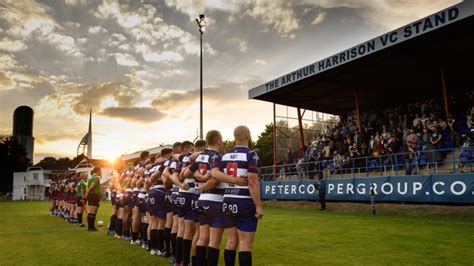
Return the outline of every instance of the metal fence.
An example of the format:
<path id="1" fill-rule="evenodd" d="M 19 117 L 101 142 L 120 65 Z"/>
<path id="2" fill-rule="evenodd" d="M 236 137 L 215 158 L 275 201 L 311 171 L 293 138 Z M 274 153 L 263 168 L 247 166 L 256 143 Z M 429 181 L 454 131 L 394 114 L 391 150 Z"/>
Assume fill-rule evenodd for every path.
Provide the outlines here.
<path id="1" fill-rule="evenodd" d="M 348 178 L 378 176 L 415 175 L 428 175 L 446 173 L 454 173 L 473 172 L 474 154 L 474 148 L 462 148 L 458 149 L 448 149 L 426 150 L 408 153 L 401 153 L 362 157 L 352 158 L 345 158 L 338 160 L 331 159 L 316 161 L 311 161 L 300 163 L 260 167 L 260 175 L 263 180 L 286 180 L 303 179 L 326 178 Z"/>

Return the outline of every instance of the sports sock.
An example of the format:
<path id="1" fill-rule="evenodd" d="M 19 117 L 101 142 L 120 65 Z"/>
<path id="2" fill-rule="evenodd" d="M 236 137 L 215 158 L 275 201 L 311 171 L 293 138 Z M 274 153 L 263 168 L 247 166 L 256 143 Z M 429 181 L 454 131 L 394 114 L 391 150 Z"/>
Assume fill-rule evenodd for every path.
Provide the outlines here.
<path id="1" fill-rule="evenodd" d="M 182 241 L 183 263 L 184 265 L 188 265 L 190 262 L 190 254 L 191 250 L 192 240 L 183 239 Z"/>
<path id="2" fill-rule="evenodd" d="M 130 237 L 130 230 L 128 229 L 124 230 L 123 229 L 123 233 L 124 237 Z"/>
<path id="3" fill-rule="evenodd" d="M 197 261 L 196 256 L 192 256 L 191 259 L 191 265 L 195 266 L 196 264 L 197 266 Z"/>
<path id="4" fill-rule="evenodd" d="M 165 248 L 165 250 L 167 254 L 171 254 L 171 229 L 169 228 L 165 228 L 163 233 Z"/>
<path id="5" fill-rule="evenodd" d="M 158 229 L 156 233 L 157 235 L 157 248 L 159 251 L 163 251 L 164 249 L 164 236 L 163 234 L 164 230 L 162 229 Z"/>
<path id="6" fill-rule="evenodd" d="M 155 229 L 151 229 L 150 234 L 150 242 L 149 240 L 150 245 L 150 249 L 152 250 L 156 250 L 157 248 L 156 243 L 157 245 L 157 238 L 156 240 L 157 235 L 156 234 L 157 230 Z"/>
<path id="7" fill-rule="evenodd" d="M 115 231 L 118 236 L 122 237 L 123 231 L 122 232 L 123 228 L 123 220 L 121 219 L 117 219 L 116 223 L 116 227 Z"/>
<path id="8" fill-rule="evenodd" d="M 177 264 L 181 264 L 182 262 L 182 254 L 183 256 L 182 247 L 182 243 L 183 239 L 181 237 L 177 237 L 176 240 L 176 246 L 175 259 Z"/>
<path id="9" fill-rule="evenodd" d="M 224 257 L 225 265 L 228 266 L 233 266 L 235 265 L 236 251 L 237 250 L 231 250 L 225 249 L 224 253 Z"/>
<path id="10" fill-rule="evenodd" d="M 136 232 L 132 232 L 132 241 L 137 241 L 138 237 L 138 234 L 140 233 Z"/>
<path id="11" fill-rule="evenodd" d="M 93 229 L 95 226 L 95 214 L 88 214 L 88 228 Z"/>
<path id="12" fill-rule="evenodd" d="M 196 246 L 196 261 L 198 266 L 207 266 L 206 255 L 207 251 L 207 247 L 203 246 Z"/>
<path id="13" fill-rule="evenodd" d="M 208 247 L 207 251 L 208 265 L 211 266 L 216 266 L 218 265 L 219 253 L 219 249 L 211 248 L 213 247 Z"/>
<path id="14" fill-rule="evenodd" d="M 170 235 L 172 251 L 171 254 L 172 252 L 173 257 L 175 257 L 176 253 L 176 242 L 177 234 L 175 233 L 171 233 Z M 171 232 L 171 229 L 167 228 L 165 229 L 169 229 Z"/>
<path id="15" fill-rule="evenodd" d="M 148 239 L 147 238 L 147 232 L 148 224 L 146 223 L 142 223 L 140 227 L 140 239 L 144 241 L 146 243 Z"/>
<path id="16" fill-rule="evenodd" d="M 107 230 L 111 231 L 115 231 L 116 227 L 116 222 L 117 218 L 116 215 L 112 215 L 110 218 L 109 229 Z"/>
<path id="17" fill-rule="evenodd" d="M 239 265 L 242 266 L 251 266 L 252 264 L 252 256 L 250 251 L 245 251 L 247 252 L 239 252 Z"/>
<path id="18" fill-rule="evenodd" d="M 78 224 L 82 224 L 82 213 L 78 213 L 77 216 L 77 222 Z"/>

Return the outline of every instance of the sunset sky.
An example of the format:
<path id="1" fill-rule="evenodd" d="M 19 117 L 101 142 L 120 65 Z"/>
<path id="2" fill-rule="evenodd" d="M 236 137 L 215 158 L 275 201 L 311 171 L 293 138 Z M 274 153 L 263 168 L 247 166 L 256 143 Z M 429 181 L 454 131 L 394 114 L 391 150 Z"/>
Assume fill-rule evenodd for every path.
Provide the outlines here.
<path id="1" fill-rule="evenodd" d="M 248 124 L 255 140 L 267 123 L 272 122 L 272 104 L 248 99 L 248 90 L 274 78 L 459 2 L 455 0 L 434 1 L 430 0 L 305 0 L 297 1 L 277 0 L 257 1 L 179 0 L 105 1 L 83 0 L 47 1 L 19 0 L 0 0 L 0 135 L 11 135 L 13 110 L 20 105 L 30 105 L 34 110 L 35 163 L 46 155 L 75 157 L 77 145 L 87 130 L 89 108 L 93 109 L 94 158 L 112 158 L 123 154 L 180 140 L 194 140 L 199 126 L 199 33 L 194 19 L 201 13 L 206 14 L 207 28 L 204 37 L 204 130 L 220 129 L 226 139 L 232 139 L 232 129 L 239 124 Z"/>

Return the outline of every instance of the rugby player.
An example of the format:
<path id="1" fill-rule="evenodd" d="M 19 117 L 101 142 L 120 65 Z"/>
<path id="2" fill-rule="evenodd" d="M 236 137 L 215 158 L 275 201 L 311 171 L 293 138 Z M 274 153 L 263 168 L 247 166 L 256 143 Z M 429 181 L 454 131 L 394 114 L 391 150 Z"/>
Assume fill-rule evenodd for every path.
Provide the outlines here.
<path id="1" fill-rule="evenodd" d="M 190 158 L 194 149 L 193 143 L 185 140 L 181 145 L 181 151 L 182 153 L 179 157 L 177 166 L 173 164 L 169 167 L 173 171 L 171 179 L 175 185 L 179 187 L 177 198 L 178 206 L 178 215 L 176 247 L 177 254 L 175 263 L 179 265 L 183 264 L 187 266 L 190 262 L 190 255 L 192 243 L 194 235 L 196 218 L 192 207 L 194 198 L 196 191 L 194 184 L 195 183 L 193 178 L 187 178 L 183 180 L 183 174 L 192 160 Z"/>
<path id="2" fill-rule="evenodd" d="M 172 147 L 172 157 L 168 160 L 168 164 L 163 170 L 163 174 L 165 183 L 164 184 L 167 189 L 165 202 L 167 207 L 167 214 L 165 226 L 163 234 L 165 246 L 167 251 L 165 255 L 173 255 L 173 259 L 176 260 L 176 257 L 182 255 L 182 253 L 178 251 L 177 233 L 178 229 L 178 210 L 177 197 L 179 192 L 178 187 L 171 182 L 171 177 L 172 172 L 169 167 L 175 168 L 178 163 L 178 158 L 181 153 L 181 142 L 175 142 Z M 173 254 L 167 254 L 172 249 Z M 171 185 L 171 189 L 168 190 L 169 185 Z M 165 182 L 170 182 L 169 184 Z"/>
<path id="3" fill-rule="evenodd" d="M 108 229 L 107 234 L 112 236 L 115 235 L 116 222 L 117 218 L 117 211 L 116 200 L 117 192 L 114 187 L 113 184 L 111 187 L 110 185 L 111 192 L 110 197 L 111 201 L 112 209 L 111 217 L 110 217 Z M 114 180 L 114 178 L 111 179 Z"/>
<path id="4" fill-rule="evenodd" d="M 83 227 L 85 227 L 83 220 L 84 205 L 86 204 L 86 189 L 87 189 L 86 185 L 87 175 L 84 173 L 80 174 L 79 175 L 79 180 L 76 187 L 77 187 L 76 198 L 76 210 L 77 222 L 78 226 Z"/>
<path id="5" fill-rule="evenodd" d="M 200 224 L 199 221 L 199 210 L 197 204 L 200 196 L 200 192 L 198 188 L 198 182 L 195 185 L 195 193 L 193 196 L 192 209 L 196 218 L 195 220 L 194 231 L 195 232 L 193 237 L 191 251 L 191 259 L 192 257 L 191 264 L 193 265 L 197 265 L 196 250 L 196 246 L 199 239 Z M 195 147 L 195 152 L 190 158 L 191 163 L 194 163 L 196 159 L 207 147 L 207 140 L 197 140 L 194 145 Z M 184 171 L 183 176 L 186 177 L 185 173 L 191 173 L 191 175 L 189 174 L 186 176 L 193 176 L 191 170 L 188 171 L 189 167 Z M 196 181 L 200 181 L 197 178 Z"/>
<path id="6" fill-rule="evenodd" d="M 164 245 L 164 238 L 163 234 L 165 227 L 168 209 L 166 205 L 165 198 L 167 194 L 165 190 L 165 185 L 167 182 L 166 177 L 162 174 L 165 168 L 169 165 L 172 153 L 172 150 L 165 148 L 161 152 L 163 163 L 154 167 L 156 169 L 150 177 L 149 181 L 151 186 L 149 194 L 149 205 L 150 219 L 149 224 L 150 232 L 149 236 L 151 255 L 163 255 Z"/>
<path id="7" fill-rule="evenodd" d="M 223 207 L 225 226 L 228 232 L 237 229 L 239 252 L 239 265 L 243 266 L 252 265 L 252 246 L 257 226 L 257 221 L 263 217 L 263 212 L 260 195 L 260 190 L 258 176 L 258 155 L 253 151 L 249 149 L 251 138 L 250 130 L 245 126 L 237 126 L 234 131 L 235 142 L 236 146 L 213 163 L 219 164 L 219 169 L 214 167 L 211 171 L 212 176 L 221 182 L 228 183 L 224 195 Z M 235 184 L 232 179 L 237 179 L 238 176 L 246 176 L 248 185 L 241 185 Z M 235 243 L 231 243 L 234 239 L 228 238 L 227 248 L 236 250 Z M 231 254 L 225 259 L 226 265 L 234 265 Z"/>
<path id="8" fill-rule="evenodd" d="M 136 162 L 134 169 L 134 171 L 129 172 L 125 177 L 124 180 L 124 191 L 122 197 L 123 207 L 122 214 L 123 212 L 122 218 L 123 226 L 122 230 L 123 238 L 124 240 L 129 241 L 131 240 L 130 228 L 132 212 L 132 206 L 133 208 L 132 201 L 132 180 L 135 174 L 135 170 L 138 169 L 138 162 Z"/>
<path id="9" fill-rule="evenodd" d="M 95 227 L 95 220 L 98 209 L 100 205 L 100 180 L 101 170 L 99 167 L 95 167 L 91 172 L 89 179 L 87 181 L 87 187 L 86 196 L 88 203 L 89 207 L 89 211 L 87 219 L 88 221 L 88 231 L 98 231 Z"/>
<path id="10" fill-rule="evenodd" d="M 68 212 L 69 218 L 70 219 L 68 219 L 70 223 L 77 223 L 76 210 L 77 195 L 76 192 L 76 182 L 78 182 L 80 173 L 75 173 L 77 174 L 71 174 L 71 179 L 69 180 L 68 187 L 69 193 L 68 198 L 69 214 Z"/>
<path id="11" fill-rule="evenodd" d="M 138 194 L 139 194 L 142 181 L 139 184 L 139 180 L 143 180 L 143 174 L 146 170 L 144 166 L 148 163 L 146 162 L 142 164 L 142 165 L 137 171 L 133 179 L 132 180 L 132 188 L 133 186 L 131 202 L 132 204 L 132 221 L 131 225 L 132 233 L 132 237 L 131 244 L 134 245 L 140 245 L 140 241 L 138 240 L 140 228 L 141 220 L 140 213 L 138 205 Z"/>
<path id="12" fill-rule="evenodd" d="M 123 193 L 125 189 L 126 185 L 126 176 L 130 175 L 132 170 L 128 168 L 127 169 L 124 173 L 123 171 L 121 175 L 117 175 L 114 184 L 116 191 L 116 202 L 115 200 L 117 211 L 117 217 L 116 222 L 115 233 L 114 237 L 119 239 L 123 237 L 123 219 L 125 215 L 124 202 Z"/>
<path id="13" fill-rule="evenodd" d="M 198 188 L 201 193 L 198 200 L 197 205 L 199 212 L 200 233 L 196 248 L 196 255 L 197 265 L 217 265 L 219 256 L 219 248 L 224 227 L 224 219 L 222 211 L 223 194 L 225 189 L 224 185 L 219 183 L 215 178 L 211 178 L 211 171 L 213 167 L 219 168 L 215 165 L 223 149 L 223 144 L 222 137 L 219 131 L 212 130 L 206 133 L 206 139 L 208 147 L 203 153 L 198 156 L 195 161 L 184 174 L 186 176 L 193 174 L 196 180 L 200 182 Z M 233 180 L 233 182 L 247 183 L 243 178 L 237 178 Z M 238 236 L 230 234 L 229 237 L 235 238 Z M 226 249 L 225 255 L 228 253 Z"/>

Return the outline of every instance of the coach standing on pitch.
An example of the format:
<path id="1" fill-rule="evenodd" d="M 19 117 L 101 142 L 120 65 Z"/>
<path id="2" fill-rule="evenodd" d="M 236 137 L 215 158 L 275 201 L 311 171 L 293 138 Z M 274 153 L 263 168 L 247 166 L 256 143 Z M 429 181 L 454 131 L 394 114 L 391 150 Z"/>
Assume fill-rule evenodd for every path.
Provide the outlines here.
<path id="1" fill-rule="evenodd" d="M 86 194 L 87 202 L 88 200 L 89 210 L 87 218 L 88 222 L 88 231 L 98 231 L 95 227 L 95 220 L 97 212 L 99 207 L 100 197 L 100 178 L 101 170 L 99 167 L 95 167 L 91 172 L 91 174 L 87 181 L 87 186 L 88 188 Z"/>

